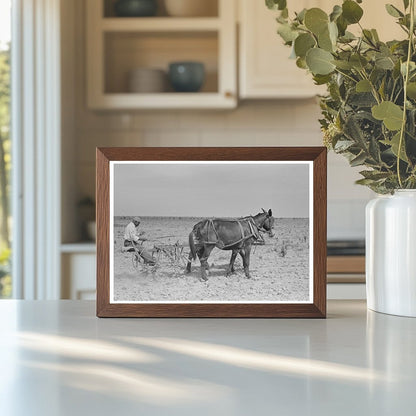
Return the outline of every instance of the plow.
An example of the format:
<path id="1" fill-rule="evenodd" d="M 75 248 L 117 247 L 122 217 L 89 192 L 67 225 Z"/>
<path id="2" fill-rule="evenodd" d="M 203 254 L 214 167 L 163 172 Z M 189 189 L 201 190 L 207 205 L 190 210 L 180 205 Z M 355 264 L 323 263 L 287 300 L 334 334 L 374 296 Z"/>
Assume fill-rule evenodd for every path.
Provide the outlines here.
<path id="1" fill-rule="evenodd" d="M 186 266 L 188 259 L 188 254 L 184 249 L 188 246 L 177 241 L 175 244 L 167 244 L 158 242 L 154 243 L 153 248 L 149 249 L 143 246 L 133 246 L 134 250 L 132 253 L 132 261 L 134 269 L 138 269 L 140 264 L 148 267 L 155 268 L 155 269 L 164 264 L 167 264 L 178 268 L 182 268 Z"/>

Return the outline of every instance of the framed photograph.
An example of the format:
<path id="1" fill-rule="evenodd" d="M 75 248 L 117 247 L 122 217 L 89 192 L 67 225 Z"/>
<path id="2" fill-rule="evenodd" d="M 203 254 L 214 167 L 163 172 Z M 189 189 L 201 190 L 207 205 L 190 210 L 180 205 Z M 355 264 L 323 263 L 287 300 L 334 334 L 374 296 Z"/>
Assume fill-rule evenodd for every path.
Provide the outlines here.
<path id="1" fill-rule="evenodd" d="M 326 311 L 326 149 L 322 147 L 247 147 L 243 148 L 97 148 L 97 317 L 280 317 L 325 318 Z"/>

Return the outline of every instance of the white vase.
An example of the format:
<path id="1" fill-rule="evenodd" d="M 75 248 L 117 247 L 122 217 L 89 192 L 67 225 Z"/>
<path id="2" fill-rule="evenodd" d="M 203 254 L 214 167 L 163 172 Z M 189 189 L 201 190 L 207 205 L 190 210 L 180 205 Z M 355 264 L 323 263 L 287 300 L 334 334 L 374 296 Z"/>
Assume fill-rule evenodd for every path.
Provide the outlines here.
<path id="1" fill-rule="evenodd" d="M 397 190 L 393 196 L 381 196 L 369 202 L 366 208 L 366 273 L 367 305 L 369 309 L 379 312 L 396 315 L 416 317 L 416 190 Z"/>

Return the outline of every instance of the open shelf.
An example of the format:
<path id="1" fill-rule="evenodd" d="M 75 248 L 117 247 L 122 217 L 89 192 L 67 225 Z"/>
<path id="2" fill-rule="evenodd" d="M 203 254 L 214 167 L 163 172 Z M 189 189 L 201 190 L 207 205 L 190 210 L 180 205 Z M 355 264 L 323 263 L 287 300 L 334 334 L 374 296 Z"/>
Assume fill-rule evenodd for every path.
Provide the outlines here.
<path id="1" fill-rule="evenodd" d="M 201 91 L 196 93 L 191 93 L 193 95 L 204 93 L 218 93 L 218 41 L 216 32 L 193 33 L 183 32 L 144 33 L 130 32 L 114 32 L 105 34 L 104 46 L 105 62 L 105 80 L 104 93 L 109 94 L 130 94 L 128 87 L 129 71 L 139 68 L 149 68 L 163 70 L 167 74 L 170 63 L 180 61 L 196 61 L 204 63 L 206 76 Z M 174 92 L 168 83 L 166 91 L 156 94 L 170 94 Z M 190 93 L 181 93 L 174 99 L 183 98 Z"/>
<path id="2" fill-rule="evenodd" d="M 215 93 L 176 93 L 154 94 L 129 94 L 106 94 L 102 96 L 100 102 L 95 108 L 107 109 L 111 108 L 124 109 L 202 109 L 235 108 L 235 103 L 232 97 L 222 97 Z"/>
<path id="3" fill-rule="evenodd" d="M 98 110 L 141 109 L 167 109 L 171 108 L 196 109 L 224 109 L 235 108 L 237 104 L 236 47 L 236 11 L 235 4 L 229 0 L 208 0 L 217 6 L 215 16 L 193 17 L 169 17 L 161 6 L 157 17 L 114 17 L 113 0 L 90 0 L 86 3 L 87 11 L 87 99 L 89 108 Z M 129 87 L 129 73 L 143 68 L 161 70 L 168 74 L 169 63 L 191 61 L 203 63 L 205 70 L 205 81 L 200 91 L 189 93 L 176 93 L 168 82 L 166 87 L 161 87 L 160 92 L 150 93 L 135 93 Z M 141 91 L 156 90 L 149 87 Z"/>
<path id="4" fill-rule="evenodd" d="M 87 242 L 65 243 L 61 244 L 61 245 L 60 249 L 61 253 L 70 254 L 82 253 L 85 254 L 92 254 L 96 253 L 96 246 L 95 242 L 85 241 Z"/>
<path id="5" fill-rule="evenodd" d="M 195 17 L 219 17 L 219 0 L 204 0 L 204 6 L 203 4 L 204 11 Z M 159 17 L 175 18 L 169 15 L 168 8 L 165 3 L 172 0 L 157 0 L 157 12 L 155 17 L 142 17 L 139 19 L 153 19 Z M 115 4 L 117 0 L 98 0 L 102 2 L 103 7 L 103 11 L 102 16 L 105 18 L 109 18 L 116 17 L 115 10 Z M 121 19 L 127 20 L 135 18 L 129 17 L 121 17 Z M 194 19 L 194 17 L 186 17 L 186 19 Z"/>
<path id="6" fill-rule="evenodd" d="M 161 17 L 149 18 L 116 18 L 110 18 L 102 19 L 101 24 L 102 30 L 108 32 L 115 31 L 119 32 L 124 31 L 150 32 L 184 31 L 192 31 L 196 32 L 201 31 L 212 31 L 220 29 L 220 20 L 214 17 L 184 18 Z"/>

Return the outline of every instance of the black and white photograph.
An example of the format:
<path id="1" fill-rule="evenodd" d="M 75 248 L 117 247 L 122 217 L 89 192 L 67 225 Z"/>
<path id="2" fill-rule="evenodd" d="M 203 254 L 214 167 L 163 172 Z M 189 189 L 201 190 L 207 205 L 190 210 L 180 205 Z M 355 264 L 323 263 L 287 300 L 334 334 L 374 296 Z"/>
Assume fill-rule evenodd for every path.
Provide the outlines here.
<path id="1" fill-rule="evenodd" d="M 203 302 L 222 303 L 313 303 L 312 202 L 312 162 L 304 161 L 242 162 L 150 161 L 111 161 L 110 166 L 110 303 L 199 303 Z"/>

